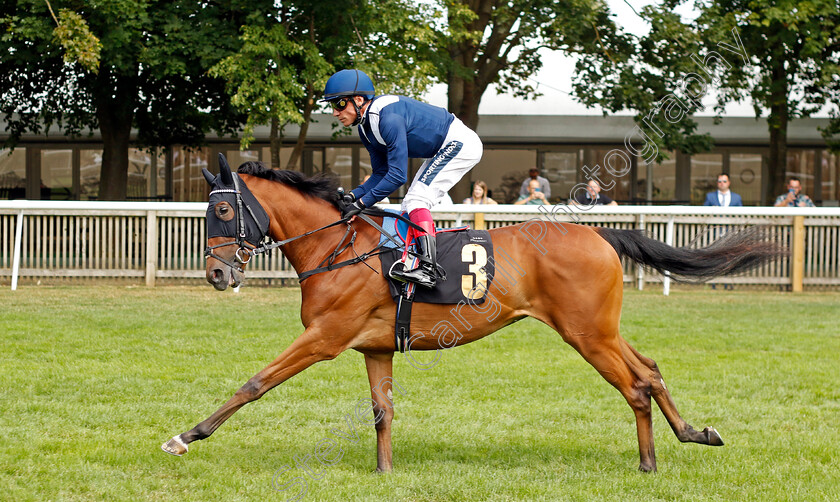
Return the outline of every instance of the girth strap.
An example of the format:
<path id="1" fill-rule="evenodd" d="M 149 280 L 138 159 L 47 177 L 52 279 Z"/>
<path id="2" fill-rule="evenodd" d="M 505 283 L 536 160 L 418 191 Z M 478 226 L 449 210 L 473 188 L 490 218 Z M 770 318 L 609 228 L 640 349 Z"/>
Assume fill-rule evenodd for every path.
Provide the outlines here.
<path id="1" fill-rule="evenodd" d="M 397 302 L 395 325 L 395 347 L 400 353 L 404 353 L 410 336 L 410 330 L 411 316 L 416 285 L 413 283 L 404 283 L 401 289 L 401 293 Z"/>

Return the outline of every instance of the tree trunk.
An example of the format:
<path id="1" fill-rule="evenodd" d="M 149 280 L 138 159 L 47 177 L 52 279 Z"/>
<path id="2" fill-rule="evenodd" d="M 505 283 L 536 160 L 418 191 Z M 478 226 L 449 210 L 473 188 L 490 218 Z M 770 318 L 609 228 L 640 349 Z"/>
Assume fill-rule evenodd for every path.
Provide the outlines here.
<path id="1" fill-rule="evenodd" d="M 282 138 L 280 134 L 279 119 L 276 117 L 272 117 L 270 127 L 270 160 L 272 169 L 280 169 L 280 153 Z"/>
<path id="2" fill-rule="evenodd" d="M 481 99 L 482 93 L 477 91 L 475 81 L 453 76 L 448 79 L 448 107 L 449 111 L 456 115 L 466 126 L 473 130 L 476 130 L 479 122 L 478 109 Z"/>
<path id="3" fill-rule="evenodd" d="M 287 165 L 287 169 L 295 170 L 301 156 L 309 126 L 312 112 L 315 106 L 314 93 L 311 86 L 307 86 L 307 94 L 303 111 L 303 121 L 300 127 L 298 138 Z"/>
<path id="4" fill-rule="evenodd" d="M 123 76 L 112 76 L 109 68 L 102 68 L 99 72 L 97 90 L 97 116 L 103 143 L 103 149 L 98 200 L 125 200 L 127 195 L 127 181 L 128 177 L 130 137 L 133 120 L 137 89 L 135 79 Z"/>
<path id="5" fill-rule="evenodd" d="M 479 119 L 478 111 L 481 100 L 490 83 L 495 81 L 506 64 L 506 56 L 498 52 L 502 44 L 482 44 L 469 37 L 464 37 L 447 47 L 453 65 L 447 74 L 448 96 L 448 109 L 473 130 L 477 130 Z M 497 3 L 490 0 L 474 0 L 465 4 L 476 16 L 463 28 L 470 33 L 484 33 L 490 28 L 497 40 L 505 39 L 515 21 L 510 20 L 509 24 L 499 24 L 499 19 L 494 20 L 493 13 Z M 450 24 L 459 24 L 450 17 Z M 481 53 L 480 49 L 486 52 Z"/>
<path id="6" fill-rule="evenodd" d="M 770 114 L 768 121 L 770 137 L 768 169 L 769 178 L 766 185 L 767 189 L 765 195 L 766 203 L 772 205 L 778 195 L 785 191 L 785 186 L 787 166 L 787 130 L 789 118 L 788 93 L 788 84 L 783 60 L 779 58 L 779 64 L 772 69 L 772 78 L 770 102 Z"/>

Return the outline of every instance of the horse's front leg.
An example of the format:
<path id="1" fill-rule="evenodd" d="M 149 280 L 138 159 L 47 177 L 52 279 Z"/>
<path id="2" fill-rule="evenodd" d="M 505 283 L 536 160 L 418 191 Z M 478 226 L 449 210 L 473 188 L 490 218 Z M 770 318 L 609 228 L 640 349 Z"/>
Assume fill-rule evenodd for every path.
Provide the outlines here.
<path id="1" fill-rule="evenodd" d="M 377 472 L 391 472 L 393 467 L 392 462 L 391 431 L 391 425 L 394 414 L 392 386 L 393 386 L 392 371 L 393 353 L 385 353 L 365 354 L 365 362 L 371 389 L 371 395 L 373 402 L 373 416 L 377 437 Z"/>
<path id="2" fill-rule="evenodd" d="M 179 456 L 187 452 L 189 443 L 206 438 L 239 409 L 246 404 L 262 397 L 266 392 L 317 362 L 334 358 L 344 351 L 347 345 L 333 338 L 328 341 L 322 331 L 316 328 L 310 327 L 278 357 L 270 364 L 250 379 L 220 408 L 209 417 L 190 430 L 174 437 L 162 445 L 162 449 L 168 453 Z"/>

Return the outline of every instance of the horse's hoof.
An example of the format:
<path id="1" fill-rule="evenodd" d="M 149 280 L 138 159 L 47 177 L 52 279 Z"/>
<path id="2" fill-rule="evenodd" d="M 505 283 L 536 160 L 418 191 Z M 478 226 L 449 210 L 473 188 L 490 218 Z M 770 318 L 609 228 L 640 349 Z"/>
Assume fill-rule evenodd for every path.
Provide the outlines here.
<path id="1" fill-rule="evenodd" d="M 704 430 L 707 440 L 708 445 L 716 446 L 720 446 L 725 445 L 721 437 L 717 431 L 712 427 L 706 427 Z"/>
<path id="2" fill-rule="evenodd" d="M 173 455 L 177 456 L 181 456 L 188 452 L 188 445 L 181 440 L 180 436 L 175 436 L 165 443 L 161 444 L 161 449 L 166 452 Z"/>
<path id="3" fill-rule="evenodd" d="M 656 473 L 657 469 L 655 464 L 650 465 L 642 464 L 640 463 L 639 467 L 639 471 L 641 472 L 648 473 Z"/>

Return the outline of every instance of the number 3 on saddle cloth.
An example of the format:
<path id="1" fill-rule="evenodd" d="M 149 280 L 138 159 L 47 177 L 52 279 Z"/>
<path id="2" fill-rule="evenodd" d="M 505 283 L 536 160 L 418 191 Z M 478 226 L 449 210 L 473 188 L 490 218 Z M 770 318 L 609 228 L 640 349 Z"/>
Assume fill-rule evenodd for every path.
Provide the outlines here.
<path id="1" fill-rule="evenodd" d="M 406 258 L 407 269 L 413 267 L 417 259 L 408 254 L 405 245 L 409 228 L 406 223 L 396 218 L 385 217 L 382 226 L 398 242 L 403 243 L 403 247 L 397 248 L 395 243 L 383 235 L 380 242 L 383 247 L 391 249 L 380 254 L 383 275 L 388 279 L 391 296 L 397 304 L 397 313 L 395 327 L 395 345 L 400 352 L 404 352 L 410 331 L 411 307 L 414 301 L 425 303 L 446 304 L 456 304 L 462 302 L 478 305 L 484 303 L 486 293 L 495 274 L 493 247 L 489 232 L 482 230 L 471 230 L 466 227 L 437 230 L 437 263 L 445 272 L 446 277 L 438 280 L 435 289 L 419 288 L 413 283 L 405 283 L 389 278 L 389 272 L 396 261 Z M 413 251 L 413 238 L 409 248 Z"/>

